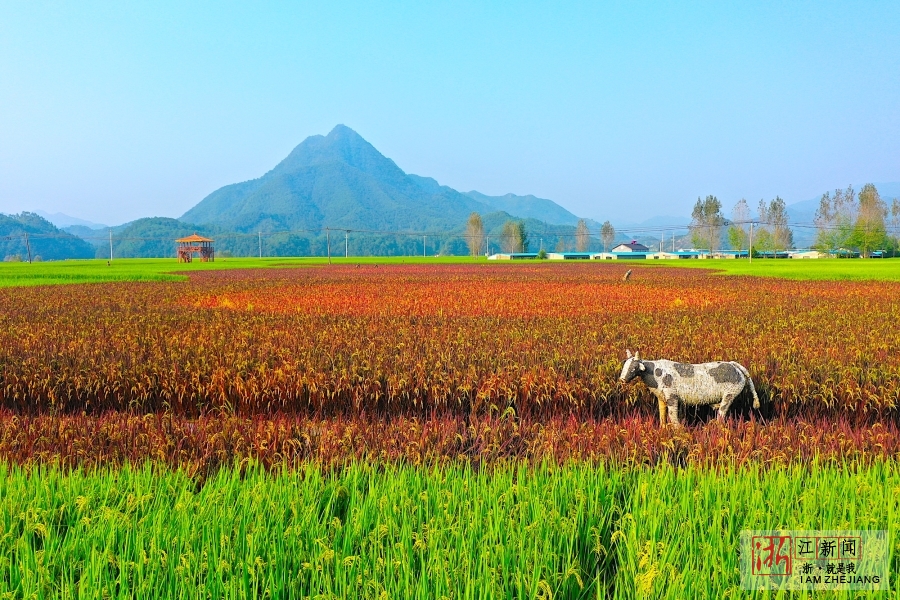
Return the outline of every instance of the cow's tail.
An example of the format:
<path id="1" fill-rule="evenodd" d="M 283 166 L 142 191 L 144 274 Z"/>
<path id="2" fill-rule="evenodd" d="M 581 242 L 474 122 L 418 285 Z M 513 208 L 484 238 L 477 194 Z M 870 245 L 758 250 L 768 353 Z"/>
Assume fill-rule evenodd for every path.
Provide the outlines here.
<path id="1" fill-rule="evenodd" d="M 753 403 L 753 409 L 760 409 L 760 404 L 759 400 L 754 384 L 750 375 L 747 369 L 741 364 L 736 362 L 732 362 L 746 377 L 752 393 L 754 402 Z"/>

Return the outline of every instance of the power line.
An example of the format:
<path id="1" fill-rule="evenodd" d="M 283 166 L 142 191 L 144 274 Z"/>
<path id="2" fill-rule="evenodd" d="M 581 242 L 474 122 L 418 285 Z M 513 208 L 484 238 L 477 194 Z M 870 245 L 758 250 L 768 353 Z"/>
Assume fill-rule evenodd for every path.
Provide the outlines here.
<path id="1" fill-rule="evenodd" d="M 116 236 L 110 228 L 107 235 L 81 236 L 62 232 L 56 233 L 32 233 L 10 234 L 0 237 L 0 240 L 11 241 L 18 239 L 81 239 L 87 241 L 113 240 L 118 242 L 129 241 L 172 241 L 170 236 L 138 236 L 130 235 Z M 432 230 L 417 231 L 403 230 L 359 229 L 342 227 L 337 230 L 345 232 L 345 247 L 350 233 L 386 236 L 454 238 L 461 239 L 478 238 L 489 234 L 469 234 L 461 232 Z M 331 226 L 313 229 L 297 229 L 250 233 L 238 232 L 222 232 L 210 234 L 221 240 L 242 239 L 257 237 L 261 246 L 262 238 L 284 235 L 325 234 L 326 238 L 330 238 Z M 694 229 L 710 227 L 702 224 L 682 225 L 632 226 L 615 229 L 616 234 L 641 234 L 681 232 L 689 232 Z M 847 230 L 847 226 L 796 222 L 780 223 L 755 219 L 740 221 L 729 221 L 722 225 L 781 225 L 793 229 L 811 229 L 831 231 Z M 571 227 L 549 226 L 534 232 L 542 237 L 577 238 L 578 234 Z M 886 226 L 885 231 L 900 232 L 900 227 Z M 503 234 L 493 234 L 495 238 Z"/>

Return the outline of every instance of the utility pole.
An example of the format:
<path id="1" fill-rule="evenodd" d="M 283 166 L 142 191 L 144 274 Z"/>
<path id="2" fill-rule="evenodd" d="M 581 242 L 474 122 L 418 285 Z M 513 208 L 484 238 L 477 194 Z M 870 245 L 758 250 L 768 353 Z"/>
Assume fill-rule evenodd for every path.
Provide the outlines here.
<path id="1" fill-rule="evenodd" d="M 349 258 L 349 244 L 348 240 L 349 238 L 349 230 L 345 230 L 345 258 Z"/>
<path id="2" fill-rule="evenodd" d="M 751 220 L 750 224 L 749 245 L 748 251 L 749 263 L 753 264 L 752 263 L 752 250 L 753 228 L 753 223 Z"/>
<path id="3" fill-rule="evenodd" d="M 426 256 L 426 236 L 423 235 L 423 258 L 427 257 Z"/>
<path id="4" fill-rule="evenodd" d="M 30 247 L 30 245 L 27 232 L 25 232 L 24 235 L 29 264 L 33 263 L 32 262 L 32 255 Z"/>
<path id="5" fill-rule="evenodd" d="M 331 264 L 330 243 L 330 229 L 326 227 L 326 238 L 327 252 L 328 260 L 329 264 Z"/>
<path id="6" fill-rule="evenodd" d="M 109 239 L 110 259 L 110 263 L 112 262 L 113 258 L 113 250 L 112 231 L 110 227 L 109 232 Z"/>
<path id="7" fill-rule="evenodd" d="M 262 256 L 262 244 L 261 231 L 258 231 L 259 252 L 259 257 L 261 260 Z"/>

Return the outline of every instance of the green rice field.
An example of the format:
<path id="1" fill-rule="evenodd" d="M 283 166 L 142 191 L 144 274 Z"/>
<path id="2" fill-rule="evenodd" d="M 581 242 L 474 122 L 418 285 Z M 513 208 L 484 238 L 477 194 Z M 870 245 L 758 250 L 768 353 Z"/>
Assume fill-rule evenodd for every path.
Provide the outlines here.
<path id="1" fill-rule="evenodd" d="M 22 262 L 0 262 L 0 287 L 9 287 L 130 281 L 186 281 L 188 274 L 195 272 L 224 270 L 314 266 L 328 264 L 327 258 L 221 258 L 213 262 L 205 263 L 198 261 L 186 264 L 173 259 L 116 259 L 110 262 L 103 260 L 74 260 L 32 263 Z M 473 260 L 460 257 L 417 257 L 383 258 L 374 257 L 346 258 L 332 258 L 333 264 L 394 264 L 398 263 L 421 264 L 444 264 Z"/>
<path id="2" fill-rule="evenodd" d="M 900 469 L 891 462 L 857 468 L 801 467 L 782 469 L 613 468 L 582 463 L 537 467 L 506 463 L 479 470 L 466 465 L 422 467 L 354 463 L 334 471 L 311 465 L 301 469 L 269 472 L 247 465 L 221 469 L 204 481 L 149 464 L 110 470 L 64 472 L 54 467 L 0 467 L 0 586 L 3 597 L 214 598 L 713 598 L 746 597 L 739 587 L 737 538 L 741 529 L 810 528 L 886 529 L 894 540 L 900 521 Z M 893 579 L 891 596 L 897 596 L 900 585 Z M 892 571 L 897 572 L 898 554 L 892 557 Z M 855 597 L 885 597 L 873 592 Z"/>
<path id="3" fill-rule="evenodd" d="M 201 271 L 295 266 L 299 267 L 329 264 L 323 257 L 294 258 L 228 258 L 209 263 L 195 262 L 188 264 L 179 263 L 174 259 L 117 259 L 109 263 L 104 260 L 78 260 L 34 263 L 14 262 L 0 262 L 0 287 L 6 287 L 123 281 L 168 281 L 187 280 L 186 274 Z M 900 259 L 866 259 L 769 260 L 757 259 L 752 261 L 718 259 L 710 260 L 615 261 L 602 264 L 620 266 L 654 266 L 711 269 L 730 275 L 746 275 L 801 280 L 865 280 L 900 281 Z M 481 262 L 486 264 L 509 265 L 510 261 L 488 261 L 483 257 L 416 257 L 333 257 L 332 264 L 451 264 Z M 565 268 L 557 261 L 527 261 L 551 268 Z"/>
<path id="4" fill-rule="evenodd" d="M 229 259 L 186 265 L 164 259 L 0 264 L 0 287 L 6 310 L 0 319 L 9 332 L 0 361 L 0 598 L 352 598 L 527 599 L 900 598 L 900 454 L 897 437 L 895 332 L 884 324 L 897 314 L 900 260 L 700 260 L 569 264 L 547 261 L 515 265 L 476 258 L 404 258 L 389 259 L 320 259 Z M 739 318 L 752 326 L 727 348 L 772 346 L 751 369 L 766 403 L 804 403 L 813 384 L 822 388 L 813 421 L 801 412 L 737 413 L 724 423 L 694 415 L 683 430 L 661 426 L 646 388 L 616 384 L 621 338 L 654 329 L 655 320 L 615 313 L 623 303 L 611 301 L 583 317 L 531 311 L 531 296 L 510 308 L 495 299 L 508 291 L 529 295 L 548 273 L 558 303 L 579 288 L 586 307 L 602 295 L 652 302 L 685 344 L 698 338 L 696 322 L 712 333 Z M 889 591 L 771 592 L 741 590 L 739 537 L 742 530 L 887 530 L 890 547 Z M 210 395 L 240 400 L 302 378 L 306 396 L 238 410 Z M 603 333 L 608 365 L 593 366 L 591 344 L 579 363 L 559 349 L 583 329 Z M 437 395 L 444 376 L 454 395 L 444 414 L 405 389 L 415 376 L 421 389 Z M 857 280 L 865 283 L 831 284 L 728 279 L 733 294 L 710 302 L 723 285 L 719 274 L 805 280 Z M 837 340 L 813 344 L 819 331 L 850 301 Z M 524 341 L 533 358 L 508 347 L 509 366 L 494 364 L 497 340 Z M 767 314 L 747 309 L 750 289 L 758 306 L 777 296 L 783 303 Z M 871 356 L 865 337 L 877 328 L 883 340 Z M 659 267 L 715 269 L 716 278 L 700 272 L 657 271 Z M 518 414 L 515 401 L 524 397 L 533 405 L 532 416 Z M 182 405 L 158 401 L 163 391 L 175 389 Z M 302 402 L 315 391 L 328 412 Z M 477 310 L 448 302 L 468 294 Z M 784 361 L 787 352 L 804 359 L 801 369 Z M 773 385 L 792 368 L 797 382 Z M 481 413 L 463 405 L 482 394 Z M 585 382 L 594 382 L 584 398 L 573 393 Z M 309 362 L 286 361 L 311 349 Z M 878 309 L 879 329 L 865 320 Z M 378 310 L 399 298 L 395 313 Z M 364 362 L 385 351 L 389 360 Z M 433 363 L 416 362 L 436 351 Z"/>

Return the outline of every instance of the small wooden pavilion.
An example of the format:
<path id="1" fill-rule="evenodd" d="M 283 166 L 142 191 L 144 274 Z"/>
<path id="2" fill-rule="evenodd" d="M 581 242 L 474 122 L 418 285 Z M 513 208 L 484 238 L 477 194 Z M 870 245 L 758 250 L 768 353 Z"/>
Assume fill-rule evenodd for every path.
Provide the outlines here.
<path id="1" fill-rule="evenodd" d="M 213 240 L 200 236 L 195 234 L 182 238 L 176 240 L 177 246 L 177 254 L 179 262 L 183 262 L 188 263 L 192 262 L 194 255 L 197 254 L 202 262 L 210 262 L 214 261 L 214 253 Z"/>

